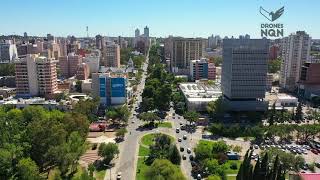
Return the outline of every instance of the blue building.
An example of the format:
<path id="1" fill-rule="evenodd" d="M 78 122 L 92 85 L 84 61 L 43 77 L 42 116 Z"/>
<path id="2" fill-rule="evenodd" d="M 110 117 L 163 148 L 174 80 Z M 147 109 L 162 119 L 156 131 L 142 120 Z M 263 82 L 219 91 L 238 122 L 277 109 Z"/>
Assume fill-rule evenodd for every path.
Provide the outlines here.
<path id="1" fill-rule="evenodd" d="M 92 76 L 92 83 L 93 95 L 95 96 L 99 96 L 100 98 L 100 103 L 103 105 L 107 106 L 114 105 L 118 105 L 126 103 L 127 95 L 126 88 L 127 80 L 125 76 L 118 75 L 114 76 L 113 76 L 109 73 L 93 73 Z"/>

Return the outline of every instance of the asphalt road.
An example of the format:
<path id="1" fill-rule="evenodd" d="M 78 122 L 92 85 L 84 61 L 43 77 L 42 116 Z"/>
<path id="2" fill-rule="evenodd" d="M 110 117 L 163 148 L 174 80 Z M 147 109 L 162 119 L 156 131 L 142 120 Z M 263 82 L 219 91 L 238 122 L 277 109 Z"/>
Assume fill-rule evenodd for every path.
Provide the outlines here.
<path id="1" fill-rule="evenodd" d="M 193 133 L 192 134 L 180 129 L 181 125 L 180 124 L 184 125 L 188 122 L 181 116 L 175 113 L 174 109 L 170 107 L 169 115 L 168 119 L 169 119 L 173 122 L 173 126 L 177 143 L 177 146 L 180 152 L 181 158 L 184 154 L 186 156 L 186 160 L 181 159 L 181 169 L 184 174 L 187 178 L 188 179 L 194 179 L 191 175 L 192 166 L 191 165 L 190 158 L 189 160 L 190 154 L 194 156 L 194 152 L 193 150 L 199 139 L 201 139 L 201 132 L 197 131 Z M 191 148 L 191 153 L 187 153 L 187 148 Z M 179 127 L 180 131 L 178 134 L 175 130 Z M 184 134 L 185 136 L 186 134 L 187 138 L 185 141 L 183 138 Z M 180 151 L 180 147 L 184 148 L 183 152 Z M 180 138 L 183 140 L 180 142 L 178 142 L 178 138 Z"/>
<path id="2" fill-rule="evenodd" d="M 142 131 L 137 130 L 140 125 L 145 124 L 137 118 L 135 114 L 139 114 L 135 110 L 136 107 L 138 107 L 142 100 L 141 95 L 145 85 L 146 74 L 143 74 L 141 81 L 137 88 L 137 99 L 133 105 L 132 114 L 129 118 L 129 120 L 127 128 L 128 132 L 125 136 L 124 141 L 119 144 L 120 153 L 118 158 L 114 160 L 115 166 L 111 169 L 111 178 L 115 180 L 118 172 L 121 172 L 121 180 L 135 180 L 138 156 L 139 140 L 143 135 L 150 133 L 154 133 L 158 132 L 168 134 L 175 137 L 178 148 L 180 151 L 180 147 L 184 147 L 184 151 L 181 153 L 181 158 L 184 153 L 188 158 L 185 160 L 181 160 L 181 169 L 185 176 L 189 179 L 193 179 L 191 176 L 191 169 L 192 169 L 189 158 L 190 154 L 187 153 L 187 148 L 192 149 L 192 155 L 193 153 L 193 149 L 200 136 L 201 139 L 201 134 L 197 132 L 191 135 L 185 131 L 180 131 L 180 133 L 176 133 L 175 129 L 179 127 L 180 129 L 180 122 L 186 123 L 182 116 L 175 115 L 174 119 L 171 114 L 175 113 L 172 107 L 168 113 L 167 120 L 172 121 L 173 128 L 157 128 L 152 130 L 148 130 Z M 110 180 L 110 171 L 107 170 L 104 180 Z M 146 62 L 143 68 L 145 72 L 147 71 L 148 61 L 148 54 L 146 57 Z M 187 140 L 182 140 L 182 142 L 177 142 L 178 138 L 182 138 L 184 134 L 187 135 Z"/>
<path id="3" fill-rule="evenodd" d="M 121 172 L 121 179 L 124 180 L 133 180 L 135 176 L 136 169 L 138 145 L 138 141 L 140 137 L 144 132 L 138 131 L 136 130 L 139 126 L 143 124 L 134 114 L 138 114 L 135 110 L 135 109 L 142 100 L 142 99 L 141 95 L 144 88 L 145 84 L 146 75 L 144 74 L 142 76 L 141 82 L 137 87 L 136 96 L 137 94 L 137 99 L 133 105 L 127 128 L 128 132 L 125 136 L 124 141 L 119 145 L 120 155 L 119 153 L 119 158 L 115 160 L 115 167 L 113 167 L 111 171 L 111 175 L 112 179 L 116 179 L 118 172 Z M 147 53 L 146 60 L 146 61 L 143 67 L 144 72 L 146 72 L 148 64 L 147 65 L 149 58 Z M 110 172 L 108 169 L 106 173 L 104 180 L 109 180 L 110 178 Z M 131 123 L 134 121 L 136 123 Z"/>

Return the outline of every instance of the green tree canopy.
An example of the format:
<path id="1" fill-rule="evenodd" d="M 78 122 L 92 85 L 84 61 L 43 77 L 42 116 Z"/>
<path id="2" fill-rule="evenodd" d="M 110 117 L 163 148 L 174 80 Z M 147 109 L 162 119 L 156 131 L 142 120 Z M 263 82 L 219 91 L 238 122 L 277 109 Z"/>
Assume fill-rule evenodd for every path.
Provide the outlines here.
<path id="1" fill-rule="evenodd" d="M 20 160 L 17 165 L 17 172 L 19 179 L 24 180 L 39 180 L 40 178 L 39 169 L 35 162 L 30 158 L 24 158 Z"/>
<path id="2" fill-rule="evenodd" d="M 197 122 L 199 118 L 199 113 L 198 113 L 194 111 L 188 111 L 183 115 L 186 120 L 189 121 L 190 124 L 194 122 Z"/>
<path id="3" fill-rule="evenodd" d="M 152 164 L 145 174 L 145 178 L 148 180 L 184 180 L 186 179 L 183 175 L 179 168 L 172 164 L 169 160 L 163 159 L 156 159 Z"/>
<path id="4" fill-rule="evenodd" d="M 119 154 L 119 150 L 117 145 L 114 143 L 109 143 L 107 144 L 104 143 L 100 144 L 98 151 L 98 155 L 104 158 L 104 163 L 109 164 L 110 164 L 110 162 L 114 159 L 115 155 L 118 155 Z"/>

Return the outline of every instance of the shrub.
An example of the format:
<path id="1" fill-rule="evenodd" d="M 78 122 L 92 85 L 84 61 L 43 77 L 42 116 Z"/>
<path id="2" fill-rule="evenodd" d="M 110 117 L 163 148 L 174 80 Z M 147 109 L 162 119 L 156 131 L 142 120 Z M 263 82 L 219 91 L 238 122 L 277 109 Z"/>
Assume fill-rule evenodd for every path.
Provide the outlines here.
<path id="1" fill-rule="evenodd" d="M 230 165 L 230 169 L 231 169 L 235 170 L 238 169 L 237 165 L 238 164 L 234 162 Z"/>
<path id="2" fill-rule="evenodd" d="M 96 150 L 97 148 L 97 143 L 94 143 L 92 146 L 92 150 Z"/>

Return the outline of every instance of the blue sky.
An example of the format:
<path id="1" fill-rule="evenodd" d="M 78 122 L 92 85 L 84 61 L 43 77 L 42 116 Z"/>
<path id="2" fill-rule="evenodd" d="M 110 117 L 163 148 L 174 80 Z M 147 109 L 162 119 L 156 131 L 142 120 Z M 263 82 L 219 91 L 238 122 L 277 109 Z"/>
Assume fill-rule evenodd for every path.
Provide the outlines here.
<path id="1" fill-rule="evenodd" d="M 26 32 L 31 35 L 44 35 L 50 33 L 56 36 L 61 36 L 74 35 L 78 37 L 87 35 L 85 29 L 88 25 L 90 37 L 99 34 L 110 36 L 133 36 L 135 28 L 139 28 L 142 32 L 145 25 L 150 26 L 150 36 L 160 36 L 165 37 L 169 35 L 173 35 L 189 37 L 207 37 L 212 34 L 218 34 L 222 36 L 237 36 L 240 34 L 249 34 L 253 37 L 260 37 L 260 24 L 268 22 L 259 12 L 260 5 L 271 11 L 276 10 L 285 5 L 285 13 L 275 22 L 284 24 L 285 31 L 285 35 L 298 30 L 305 30 L 314 38 L 320 38 L 320 24 L 319 20 L 320 14 L 320 0 L 0 0 L 0 16 L 2 20 L 0 24 L 0 34 L 22 34 Z"/>

